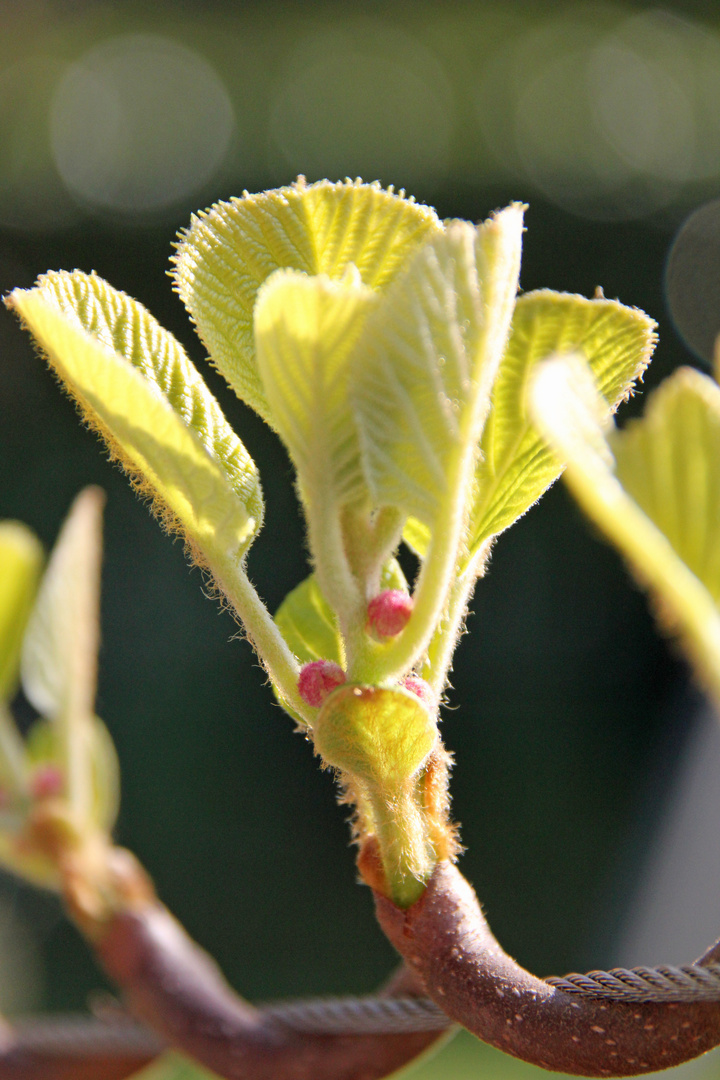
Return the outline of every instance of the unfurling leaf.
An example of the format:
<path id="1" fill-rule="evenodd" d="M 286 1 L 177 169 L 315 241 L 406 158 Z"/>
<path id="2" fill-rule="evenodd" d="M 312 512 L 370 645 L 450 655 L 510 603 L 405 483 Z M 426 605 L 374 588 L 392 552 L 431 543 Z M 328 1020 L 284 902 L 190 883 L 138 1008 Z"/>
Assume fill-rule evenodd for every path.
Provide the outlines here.
<path id="1" fill-rule="evenodd" d="M 542 290 L 517 299 L 509 343 L 494 386 L 491 412 L 483 434 L 476 476 L 476 495 L 472 513 L 471 548 L 473 552 L 520 517 L 560 474 L 561 467 L 531 423 L 527 389 L 536 363 L 553 355 L 580 353 L 588 361 L 603 396 L 614 409 L 631 391 L 633 384 L 649 363 L 655 341 L 654 322 L 640 311 L 603 298 L 594 299 Z"/>
<path id="2" fill-rule="evenodd" d="M 26 631 L 22 653 L 22 681 L 26 697 L 40 714 L 49 719 L 70 715 L 88 717 L 94 714 L 99 626 L 99 601 L 101 550 L 101 518 L 104 496 L 99 488 L 88 488 L 77 497 L 50 557 Z"/>
<path id="3" fill-rule="evenodd" d="M 239 396 L 274 427 L 274 419 L 257 367 L 253 334 L 253 311 L 258 288 L 274 271 L 282 268 L 300 270 L 311 276 L 323 274 L 339 280 L 350 265 L 355 265 L 365 286 L 382 291 L 403 268 L 413 251 L 442 228 L 434 211 L 374 184 L 321 182 L 308 185 L 302 179 L 290 186 L 217 204 L 210 211 L 195 218 L 179 244 L 175 262 L 175 283 L 214 364 Z"/>
<path id="4" fill-rule="evenodd" d="M 352 354 L 368 314 L 377 304 L 377 294 L 360 282 L 357 272 L 346 275 L 341 281 L 334 281 L 325 275 L 311 277 L 293 270 L 277 270 L 261 288 L 255 308 L 255 338 L 258 368 L 276 428 L 288 448 L 298 474 L 300 489 L 308 516 L 324 505 L 339 507 L 366 499 L 367 491 L 362 472 L 357 434 L 348 398 Z"/>
<path id="5" fill-rule="evenodd" d="M 311 574 L 286 597 L 275 615 L 275 621 L 288 645 L 301 664 L 326 659 L 343 666 L 345 661 L 341 640 L 333 612 L 320 589 L 315 575 Z"/>
<path id="6" fill-rule="evenodd" d="M 215 553 L 238 560 L 243 557 L 262 522 L 262 501 L 256 468 L 178 343 L 137 303 L 94 276 L 77 273 L 46 275 L 34 290 L 15 290 L 6 302 L 19 313 L 91 425 L 103 435 L 112 450 L 144 489 L 155 497 L 157 510 L 179 526 L 200 557 Z"/>
<path id="7" fill-rule="evenodd" d="M 41 715 L 56 724 L 59 753 L 56 762 L 64 779 L 63 792 L 82 822 L 91 822 L 93 809 L 91 748 L 99 637 L 99 604 L 103 494 L 98 488 L 87 488 L 75 500 L 51 555 L 24 638 L 21 667 L 23 688 L 28 699 Z"/>
<path id="8" fill-rule="evenodd" d="M 14 693 L 18 683 L 21 642 L 34 601 L 43 560 L 43 552 L 40 543 L 31 531 L 19 522 L 5 521 L 0 523 L 0 704 L 9 700 Z"/>
<path id="9" fill-rule="evenodd" d="M 457 221 L 419 250 L 367 321 L 357 350 L 358 360 L 353 394 L 365 468 L 375 505 L 396 505 L 431 527 L 465 477 L 455 474 L 480 437 L 489 406 L 491 389 L 504 348 L 517 288 L 522 228 L 522 208 L 513 205 L 478 228 Z"/>
<path id="10" fill-rule="evenodd" d="M 533 419 L 560 459 L 567 462 L 565 478 L 583 509 L 624 555 L 636 577 L 658 600 L 657 612 L 663 623 L 680 636 L 706 685 L 720 702 L 720 615 L 711 591 L 718 584 L 714 557 L 720 519 L 717 486 L 705 478 L 716 469 L 717 454 L 718 389 L 703 375 L 681 371 L 666 382 L 651 398 L 646 418 L 634 422 L 627 433 L 612 433 L 608 443 L 603 424 L 609 417 L 608 405 L 595 389 L 588 366 L 577 358 L 550 360 L 539 367 L 532 385 L 531 404 Z M 675 503 L 666 508 L 661 507 L 663 494 Z M 641 506 L 657 516 L 657 525 Z M 693 572 L 693 568 L 707 579 L 707 585 Z M 692 570 L 683 559 L 692 559 Z"/>

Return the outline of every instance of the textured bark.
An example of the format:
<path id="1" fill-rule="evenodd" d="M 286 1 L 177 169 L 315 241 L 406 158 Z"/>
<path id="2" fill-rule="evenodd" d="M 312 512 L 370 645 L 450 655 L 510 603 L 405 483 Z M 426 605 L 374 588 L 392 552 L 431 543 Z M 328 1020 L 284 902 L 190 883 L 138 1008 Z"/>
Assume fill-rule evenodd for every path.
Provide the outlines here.
<path id="1" fill-rule="evenodd" d="M 300 1033 L 247 1004 L 230 989 L 214 962 L 189 937 L 164 907 L 157 903 L 115 917 L 95 949 L 109 976 L 122 987 L 129 1010 L 165 1040 L 228 1080 L 378 1080 L 402 1067 L 443 1035 L 443 1031 L 387 1035 L 316 1035 Z M 408 994 L 409 985 L 406 976 L 384 992 Z"/>
<path id="2" fill-rule="evenodd" d="M 595 1077 L 629 1076 L 671 1067 L 701 1054 L 720 1043 L 720 1001 L 640 1003 L 563 992 L 527 972 L 502 950 L 484 919 L 473 889 L 453 865 L 441 862 L 436 869 L 423 896 L 407 910 L 401 910 L 381 894 L 375 893 L 377 917 L 387 936 L 424 985 L 426 993 L 452 1018 L 484 1041 L 509 1054 L 547 1069 Z M 712 947 L 699 962 L 705 964 L 717 959 L 718 946 Z"/>

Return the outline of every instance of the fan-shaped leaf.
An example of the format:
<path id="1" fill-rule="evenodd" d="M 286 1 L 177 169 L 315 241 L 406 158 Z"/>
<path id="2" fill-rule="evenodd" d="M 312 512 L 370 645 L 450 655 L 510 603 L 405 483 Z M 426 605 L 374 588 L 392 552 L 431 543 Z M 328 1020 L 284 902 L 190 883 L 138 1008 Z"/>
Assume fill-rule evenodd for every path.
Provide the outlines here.
<path id="1" fill-rule="evenodd" d="M 424 246 L 368 319 L 358 349 L 357 375 L 353 392 L 366 472 L 376 505 L 396 505 L 432 527 L 437 515 L 457 494 L 453 489 L 466 481 L 461 465 L 473 451 L 489 408 L 491 389 L 504 347 L 517 287 L 522 226 L 522 208 L 514 205 L 478 228 L 456 221 Z"/>
<path id="2" fill-rule="evenodd" d="M 43 560 L 42 546 L 32 532 L 19 522 L 5 521 L 0 523 L 0 704 L 14 695 L 19 676 L 20 649 L 24 632 L 34 601 Z"/>
<path id="3" fill-rule="evenodd" d="M 365 285 L 381 290 L 393 279 L 417 247 L 442 228 L 435 212 L 376 184 L 319 182 L 308 186 L 301 179 L 291 186 L 222 203 L 194 219 L 178 246 L 174 271 L 177 289 L 197 327 L 212 361 L 238 394 L 273 426 L 272 414 L 256 366 L 253 335 L 253 310 L 257 291 L 264 280 L 278 268 L 298 269 L 310 275 L 325 274 L 337 280 L 351 264 L 356 266 Z"/>
<path id="4" fill-rule="evenodd" d="M 510 339 L 493 391 L 492 407 L 481 443 L 482 454 L 476 470 L 477 492 L 472 513 L 471 548 L 473 552 L 487 539 L 505 529 L 521 516 L 560 474 L 560 466 L 530 422 L 527 389 L 535 364 L 553 354 L 582 353 L 590 364 L 602 394 L 614 408 L 627 396 L 649 362 L 655 341 L 654 324 L 643 312 L 603 298 L 592 299 L 545 290 L 521 296 L 516 304 Z"/>
<path id="5" fill-rule="evenodd" d="M 35 337 L 52 366 L 77 401 L 87 420 L 99 431 L 125 466 L 156 499 L 156 509 L 179 525 L 193 547 L 203 555 L 214 552 L 237 559 L 243 556 L 259 528 L 262 505 L 256 468 L 223 419 L 222 414 L 201 380 L 182 364 L 146 362 L 145 350 L 135 348 L 142 325 L 149 340 L 157 327 L 146 312 L 135 313 L 138 321 L 125 322 L 130 317 L 124 305 L 135 303 L 121 296 L 123 318 L 114 322 L 113 341 L 125 338 L 125 353 L 116 352 L 103 332 L 103 339 L 90 335 L 72 306 L 59 306 L 55 289 L 58 279 L 74 293 L 75 276 L 55 275 L 50 285 L 27 291 L 16 290 L 8 299 Z M 88 280 L 83 274 L 77 279 L 81 296 L 89 297 L 87 311 L 96 313 L 95 286 L 88 295 Z M 200 432 L 187 421 L 199 414 L 208 422 Z M 148 379 L 148 364 L 158 378 Z M 109 290 L 111 300 L 121 295 Z"/>
<path id="6" fill-rule="evenodd" d="M 276 426 L 293 459 L 308 513 L 324 504 L 339 506 L 365 499 L 367 492 L 362 472 L 357 434 L 348 398 L 349 360 L 368 314 L 378 301 L 375 292 L 360 283 L 357 272 L 335 282 L 325 275 L 311 277 L 293 270 L 279 270 L 260 288 L 255 310 L 255 337 L 259 370 Z"/>

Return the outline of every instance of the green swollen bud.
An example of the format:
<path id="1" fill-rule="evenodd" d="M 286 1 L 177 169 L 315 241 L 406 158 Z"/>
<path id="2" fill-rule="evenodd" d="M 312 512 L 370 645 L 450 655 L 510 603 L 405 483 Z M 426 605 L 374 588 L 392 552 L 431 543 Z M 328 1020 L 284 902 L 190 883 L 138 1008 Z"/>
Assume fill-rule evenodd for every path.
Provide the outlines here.
<path id="1" fill-rule="evenodd" d="M 401 689 L 388 689 L 348 683 L 329 695 L 319 712 L 313 731 L 315 747 L 325 762 L 389 798 L 404 790 L 423 765 L 437 743 L 438 733 L 435 720 L 416 696 Z"/>

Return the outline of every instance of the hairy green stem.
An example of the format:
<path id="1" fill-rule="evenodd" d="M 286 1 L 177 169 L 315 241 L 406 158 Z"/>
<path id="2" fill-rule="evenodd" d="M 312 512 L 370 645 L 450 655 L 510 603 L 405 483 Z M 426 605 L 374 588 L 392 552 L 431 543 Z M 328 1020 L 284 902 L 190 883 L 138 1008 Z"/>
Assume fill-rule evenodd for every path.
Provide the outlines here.
<path id="1" fill-rule="evenodd" d="M 312 722 L 314 711 L 303 701 L 298 692 L 299 664 L 249 579 L 243 567 L 228 561 L 213 560 L 210 567 L 217 584 L 230 602 L 241 621 L 248 637 L 260 660 L 285 703 L 308 724 Z"/>
<path id="2" fill-rule="evenodd" d="M 437 862 L 430 844 L 422 814 L 412 796 L 412 792 L 401 792 L 391 804 L 379 793 L 370 795 L 374 825 L 391 900 L 400 908 L 408 908 L 420 898 Z"/>
<path id="3" fill-rule="evenodd" d="M 484 572 L 492 541 L 488 539 L 475 553 L 464 568 L 455 577 L 448 598 L 447 607 L 428 647 L 428 656 L 420 674 L 430 685 L 438 698 L 446 687 L 452 660 L 474 590 L 478 580 Z"/>

